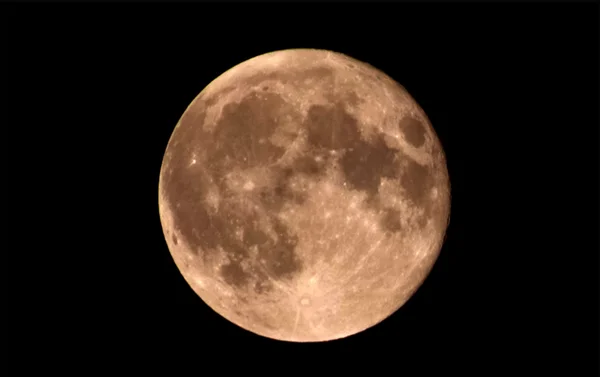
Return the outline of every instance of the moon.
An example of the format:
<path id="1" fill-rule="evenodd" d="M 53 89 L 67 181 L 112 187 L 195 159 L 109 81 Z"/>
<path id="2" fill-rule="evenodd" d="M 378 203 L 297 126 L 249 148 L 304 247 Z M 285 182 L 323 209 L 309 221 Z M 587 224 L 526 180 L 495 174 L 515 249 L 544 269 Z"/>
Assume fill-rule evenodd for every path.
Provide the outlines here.
<path id="1" fill-rule="evenodd" d="M 159 179 L 159 212 L 167 245 L 180 272 L 199 297 L 225 319 L 260 336 L 290 342 L 319 342 L 343 338 L 362 332 L 389 317 L 410 298 L 427 277 L 440 253 L 450 215 L 450 184 L 442 145 L 423 110 L 404 88 L 387 75 L 368 64 L 336 52 L 310 49 L 291 49 L 264 54 L 237 65 L 214 80 L 193 100 L 176 125 L 165 151 Z"/>

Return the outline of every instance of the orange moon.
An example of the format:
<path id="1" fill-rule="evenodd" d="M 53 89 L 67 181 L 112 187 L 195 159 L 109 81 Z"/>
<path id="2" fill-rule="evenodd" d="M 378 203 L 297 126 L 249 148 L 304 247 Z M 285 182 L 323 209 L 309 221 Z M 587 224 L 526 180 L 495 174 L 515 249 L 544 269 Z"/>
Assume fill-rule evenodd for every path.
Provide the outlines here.
<path id="1" fill-rule="evenodd" d="M 239 64 L 215 79 L 193 100 L 174 129 L 164 155 L 159 181 L 159 210 L 166 241 L 176 264 L 189 285 L 205 303 L 227 320 L 258 335 L 283 341 L 316 342 L 348 337 L 372 327 L 399 309 L 424 282 L 439 254 L 450 216 L 450 185 L 443 148 L 424 111 L 401 85 L 376 68 L 339 53 L 324 50 L 294 49 L 267 53 Z"/>

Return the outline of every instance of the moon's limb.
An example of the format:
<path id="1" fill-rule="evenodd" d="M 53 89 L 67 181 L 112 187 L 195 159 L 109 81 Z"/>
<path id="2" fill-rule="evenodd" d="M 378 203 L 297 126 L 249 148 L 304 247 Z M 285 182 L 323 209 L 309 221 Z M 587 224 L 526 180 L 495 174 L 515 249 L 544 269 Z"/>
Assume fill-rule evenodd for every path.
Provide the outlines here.
<path id="1" fill-rule="evenodd" d="M 180 271 L 197 294 L 218 313 L 243 328 L 270 338 L 292 341 L 324 341 L 352 335 L 378 323 L 403 305 L 426 277 L 440 250 L 449 217 L 449 183 L 443 150 L 424 112 L 403 88 L 379 70 L 340 54 L 317 50 L 286 50 L 260 56 L 238 65 L 212 82 L 190 105 L 175 128 L 164 157 L 159 186 L 159 209 L 167 243 Z"/>

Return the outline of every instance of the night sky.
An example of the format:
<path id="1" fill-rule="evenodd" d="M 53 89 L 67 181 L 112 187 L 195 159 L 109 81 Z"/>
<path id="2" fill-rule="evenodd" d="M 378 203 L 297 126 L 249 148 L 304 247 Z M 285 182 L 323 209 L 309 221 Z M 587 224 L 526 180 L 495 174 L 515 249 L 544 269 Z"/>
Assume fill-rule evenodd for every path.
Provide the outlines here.
<path id="1" fill-rule="evenodd" d="M 9 368 L 17 375 L 53 371 L 86 375 L 95 371 L 176 375 L 180 367 L 196 375 L 216 373 L 287 373 L 303 367 L 316 374 L 327 369 L 347 373 L 426 375 L 442 372 L 484 376 L 494 373 L 567 373 L 573 376 L 598 375 L 598 45 L 598 4 L 358 4 L 155 4 L 29 4 L 7 6 L 8 54 L 0 54 L 9 65 L 7 94 L 9 113 L 7 137 L 8 235 L 9 327 Z M 381 324 L 347 339 L 318 344 L 283 343 L 249 333 L 216 314 L 191 290 L 175 266 L 164 239 L 158 213 L 158 180 L 161 161 L 172 130 L 191 101 L 208 83 L 233 66 L 260 54 L 286 48 L 319 48 L 340 52 L 375 66 L 402 84 L 426 112 L 445 149 L 452 188 L 451 220 L 441 255 L 427 280 L 408 303 Z"/>

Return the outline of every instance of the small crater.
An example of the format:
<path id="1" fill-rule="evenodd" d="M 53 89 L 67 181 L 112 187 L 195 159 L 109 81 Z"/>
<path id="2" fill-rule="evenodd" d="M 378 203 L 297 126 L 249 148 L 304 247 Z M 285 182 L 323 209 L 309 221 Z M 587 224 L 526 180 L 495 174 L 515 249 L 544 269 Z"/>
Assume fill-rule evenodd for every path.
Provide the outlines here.
<path id="1" fill-rule="evenodd" d="M 253 227 L 249 227 L 245 229 L 244 236 L 244 241 L 248 246 L 259 245 L 263 245 L 269 241 L 269 237 L 266 233 L 254 226 Z"/>
<path id="2" fill-rule="evenodd" d="M 254 289 L 255 293 L 260 294 L 258 295 L 263 294 L 269 292 L 273 290 L 273 284 L 269 281 L 267 277 L 263 275 L 263 276 L 259 277 L 257 281 L 256 281 L 254 285 Z"/>
<path id="3" fill-rule="evenodd" d="M 311 301 L 308 297 L 304 297 L 300 299 L 300 305 L 305 306 L 309 306 L 311 302 Z"/>
<path id="4" fill-rule="evenodd" d="M 178 239 L 174 233 L 172 236 L 172 241 L 174 245 L 178 245 Z"/>
<path id="5" fill-rule="evenodd" d="M 241 310 L 233 308 L 232 310 L 234 314 L 240 318 L 244 318 L 245 316 L 243 312 Z"/>
<path id="6" fill-rule="evenodd" d="M 399 128 L 403 133 L 405 137 L 406 141 L 415 147 L 419 147 L 423 145 L 425 141 L 425 129 L 422 123 L 413 117 L 407 116 L 402 119 L 399 123 Z"/>

